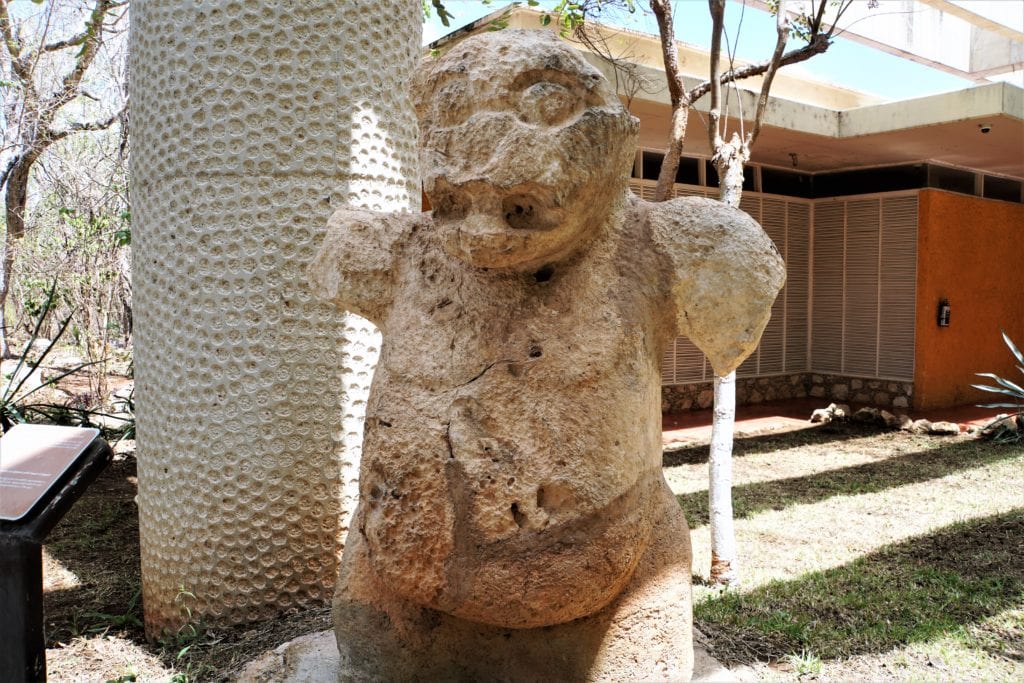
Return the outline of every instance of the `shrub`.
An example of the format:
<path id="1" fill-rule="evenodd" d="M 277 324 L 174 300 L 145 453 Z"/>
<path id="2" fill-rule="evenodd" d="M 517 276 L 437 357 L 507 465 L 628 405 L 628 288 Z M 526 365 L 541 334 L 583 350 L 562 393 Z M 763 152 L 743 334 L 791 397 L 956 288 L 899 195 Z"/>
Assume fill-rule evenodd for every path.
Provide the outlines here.
<path id="1" fill-rule="evenodd" d="M 971 386 L 980 390 L 1009 397 L 1013 402 L 1005 401 L 977 405 L 986 408 L 1008 408 L 1016 410 L 1016 416 L 1001 416 L 985 427 L 982 433 L 998 441 L 1024 441 L 1024 387 L 993 373 L 975 373 L 979 376 L 994 380 L 997 386 L 975 384 Z M 1017 368 L 1024 376 L 1024 355 L 1004 331 L 1002 336 L 1005 343 L 1019 364 Z"/>

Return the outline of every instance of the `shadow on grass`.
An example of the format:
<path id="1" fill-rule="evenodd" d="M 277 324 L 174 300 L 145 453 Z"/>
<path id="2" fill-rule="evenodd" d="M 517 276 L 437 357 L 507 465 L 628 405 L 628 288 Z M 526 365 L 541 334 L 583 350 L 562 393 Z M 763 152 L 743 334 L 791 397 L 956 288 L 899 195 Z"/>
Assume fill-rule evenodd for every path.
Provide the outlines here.
<path id="1" fill-rule="evenodd" d="M 1009 629 L 983 621 L 1009 609 L 1024 609 L 1024 508 L 947 527 L 935 533 L 888 546 L 840 568 L 809 574 L 797 580 L 775 582 L 748 592 L 725 593 L 695 604 L 695 625 L 708 637 L 716 655 L 731 664 L 780 659 L 788 654 L 808 651 L 823 659 L 838 659 L 861 654 L 882 653 L 915 642 L 928 642 L 944 636 L 958 638 L 997 657 L 1024 662 L 1024 635 L 1020 624 Z"/>
<path id="2" fill-rule="evenodd" d="M 49 535 L 44 546 L 47 553 L 78 578 L 78 586 L 52 588 L 44 592 L 44 610 L 47 647 L 53 647 L 76 636 L 102 633 L 106 630 L 127 633 L 139 640 L 143 638 L 138 527 L 138 514 L 134 499 L 137 487 L 128 479 L 135 475 L 134 460 L 120 460 L 112 463 L 87 490 Z"/>
<path id="3" fill-rule="evenodd" d="M 1014 444 L 999 444 L 972 439 L 947 442 L 937 448 L 846 468 L 836 469 L 805 476 L 742 485 L 733 487 L 734 519 L 747 518 L 765 510 L 781 510 L 789 506 L 814 503 L 836 496 L 847 496 L 874 493 L 888 489 L 938 478 L 959 471 L 973 468 L 1020 456 L 1022 448 Z M 708 490 L 704 490 L 676 496 L 692 528 L 698 528 L 708 523 Z"/>
<path id="4" fill-rule="evenodd" d="M 734 440 L 733 456 L 738 457 L 785 448 L 822 445 L 879 435 L 879 427 L 852 423 L 833 423 L 811 426 L 799 430 L 765 434 L 754 436 L 737 436 Z M 691 464 L 699 464 L 708 462 L 709 446 L 706 442 L 667 450 L 663 455 L 663 466 L 670 467 Z"/>
<path id="5" fill-rule="evenodd" d="M 52 588 L 44 592 L 44 609 L 46 646 L 57 650 L 76 637 L 94 638 L 109 637 L 122 638 L 141 646 L 161 659 L 165 665 L 187 673 L 187 680 L 202 680 L 217 683 L 236 680 L 237 669 L 261 653 L 295 637 L 332 627 L 330 608 L 326 606 L 298 610 L 294 609 L 272 619 L 208 631 L 201 630 L 193 636 L 188 630 L 159 643 L 147 643 L 142 625 L 143 617 L 140 595 L 140 554 L 137 507 L 133 501 L 138 490 L 132 479 L 136 473 L 135 458 L 113 462 L 90 487 L 50 534 L 44 547 L 50 556 L 78 578 L 78 585 Z M 89 669 L 93 673 L 106 667 L 109 675 L 123 668 L 122 662 L 112 659 Z"/>

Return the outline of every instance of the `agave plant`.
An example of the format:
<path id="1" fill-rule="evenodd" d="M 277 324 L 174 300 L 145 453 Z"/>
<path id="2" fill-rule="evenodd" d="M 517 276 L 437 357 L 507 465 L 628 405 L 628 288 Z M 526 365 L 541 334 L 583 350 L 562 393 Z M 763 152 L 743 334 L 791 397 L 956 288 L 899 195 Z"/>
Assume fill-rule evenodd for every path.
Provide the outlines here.
<path id="1" fill-rule="evenodd" d="M 10 380 L 0 388 L 0 431 L 6 432 L 15 424 L 29 421 L 28 415 L 36 407 L 27 403 L 26 398 L 45 387 L 53 386 L 62 379 L 100 361 L 84 363 L 47 379 L 37 386 L 27 391 L 21 391 L 30 377 L 35 373 L 57 343 L 68 327 L 71 321 L 70 315 L 59 324 L 57 333 L 47 348 L 34 360 L 29 359 L 30 351 L 38 337 L 45 319 L 55 305 L 57 283 L 55 279 L 52 285 L 42 308 L 38 316 L 31 336 L 15 367 Z"/>
<path id="2" fill-rule="evenodd" d="M 1007 379 L 1000 377 L 993 373 L 975 373 L 979 376 L 993 380 L 997 386 L 974 384 L 970 386 L 980 390 L 1003 395 L 1011 398 L 1014 402 L 1004 401 L 977 405 L 986 408 L 1007 408 L 1016 410 L 1016 417 L 1001 416 L 984 428 L 994 439 L 1002 441 L 1024 441 L 1024 387 Z M 1024 376 L 1024 355 L 1003 330 L 1002 336 L 1005 343 L 1019 364 L 1017 368 Z"/>

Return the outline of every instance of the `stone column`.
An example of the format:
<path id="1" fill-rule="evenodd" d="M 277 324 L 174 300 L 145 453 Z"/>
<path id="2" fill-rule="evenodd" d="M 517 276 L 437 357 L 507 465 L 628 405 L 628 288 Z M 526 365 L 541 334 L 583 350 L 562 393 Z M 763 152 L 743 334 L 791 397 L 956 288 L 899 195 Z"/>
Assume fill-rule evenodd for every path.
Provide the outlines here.
<path id="1" fill-rule="evenodd" d="M 332 211 L 345 203 L 380 211 L 418 208 L 420 194 L 415 161 L 416 127 L 403 87 L 418 58 L 421 4 L 399 0 L 281 3 L 270 0 L 138 0 L 131 12 L 132 191 L 140 528 L 146 627 L 152 637 L 201 616 L 209 623 L 236 623 L 273 616 L 288 608 L 322 604 L 331 596 L 357 470 L 363 407 L 378 344 L 377 332 L 366 322 L 314 301 L 304 276 Z"/>

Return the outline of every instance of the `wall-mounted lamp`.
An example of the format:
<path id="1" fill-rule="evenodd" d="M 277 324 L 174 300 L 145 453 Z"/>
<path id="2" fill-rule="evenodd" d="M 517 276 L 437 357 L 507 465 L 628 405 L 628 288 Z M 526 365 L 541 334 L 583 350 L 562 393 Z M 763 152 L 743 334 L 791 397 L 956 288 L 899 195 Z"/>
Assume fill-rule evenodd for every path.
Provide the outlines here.
<path id="1" fill-rule="evenodd" d="M 940 299 L 937 311 L 937 324 L 941 327 L 948 327 L 950 324 L 951 309 L 949 301 L 946 299 Z"/>

